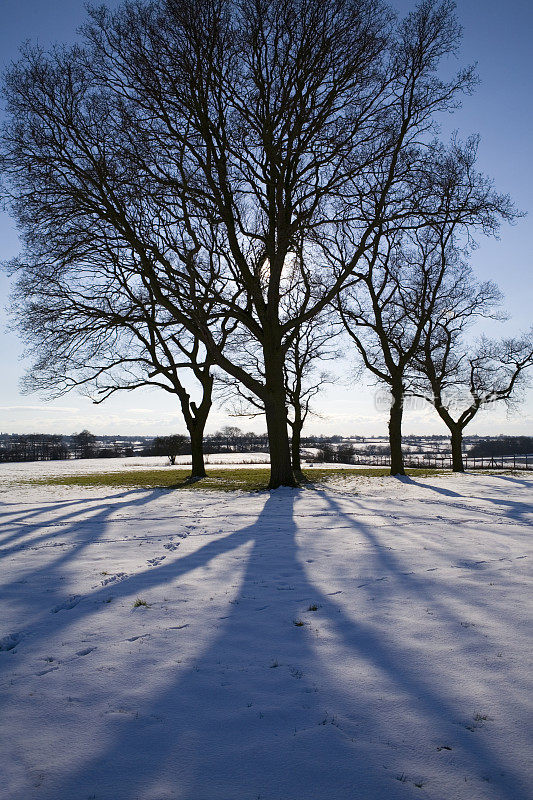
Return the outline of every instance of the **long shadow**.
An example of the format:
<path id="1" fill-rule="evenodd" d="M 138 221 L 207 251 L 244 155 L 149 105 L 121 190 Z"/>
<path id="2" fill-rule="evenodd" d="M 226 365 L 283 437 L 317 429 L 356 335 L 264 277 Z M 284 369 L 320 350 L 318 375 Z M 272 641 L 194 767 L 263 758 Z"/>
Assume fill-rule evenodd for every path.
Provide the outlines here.
<path id="1" fill-rule="evenodd" d="M 347 641 L 357 642 L 358 653 L 365 653 L 381 665 L 386 675 L 397 683 L 402 690 L 407 692 L 423 711 L 440 719 L 460 719 L 464 711 L 451 702 L 456 679 L 456 675 L 449 675 L 447 684 L 441 671 L 440 678 L 440 691 L 436 691 L 437 684 L 429 673 L 425 681 L 422 677 L 427 669 L 422 662 L 418 667 L 413 662 L 412 654 L 402 659 L 402 643 L 397 641 L 387 647 L 371 628 L 363 623 L 343 618 L 341 622 Z M 402 587 L 406 599 L 416 594 L 422 606 L 427 603 L 440 612 L 441 619 L 456 632 L 461 620 L 440 598 L 449 594 L 453 598 L 455 593 L 436 586 L 433 578 L 425 579 L 413 572 L 406 573 L 390 548 L 383 545 L 370 526 L 354 521 L 354 530 L 362 534 L 372 545 L 377 571 L 384 572 Z M 498 787 L 498 798 L 529 798 L 529 790 L 517 775 L 513 775 L 507 764 L 502 763 L 494 750 L 473 739 L 466 731 L 455 725 L 441 725 L 441 732 L 457 742 L 480 776 L 489 764 L 494 768 L 493 787 Z M 347 517 L 332 495 L 325 492 L 321 494 L 325 501 L 340 517 Z M 380 584 L 382 594 L 387 592 L 386 584 Z M 470 598 L 469 602 L 473 606 L 480 605 Z M 374 585 L 371 590 L 375 593 L 380 590 Z M 478 636 L 481 645 L 483 635 Z"/>
<path id="2" fill-rule="evenodd" d="M 104 586 L 88 595 L 74 598 L 79 611 L 73 619 L 67 614 L 55 614 L 52 622 L 51 611 L 73 601 L 73 595 L 62 588 L 62 582 L 70 566 L 89 548 L 105 539 L 109 524 L 115 511 L 122 508 L 130 510 L 148 505 L 161 493 L 156 491 L 143 491 L 137 497 L 135 492 L 122 492 L 99 499 L 87 510 L 88 499 L 79 499 L 57 502 L 43 509 L 42 505 L 30 513 L 35 518 L 44 514 L 46 518 L 43 526 L 60 525 L 60 531 L 34 537 L 10 548 L 5 548 L 4 555 L 23 549 L 47 548 L 47 552 L 41 566 L 22 569 L 12 581 L 3 580 L 0 586 L 0 605 L 4 602 L 15 602 L 22 618 L 31 620 L 30 629 L 8 631 L 25 639 L 27 635 L 34 648 L 49 635 L 51 626 L 55 633 L 69 627 L 71 623 L 93 613 L 100 604 L 109 600 L 110 588 Z M 47 601 L 36 608 L 34 593 L 42 594 L 42 585 L 48 585 L 45 597 Z M 51 520 L 50 515 L 55 510 L 60 512 Z M 116 500 L 125 502 L 117 506 Z M 63 541 L 54 542 L 57 536 Z M 25 511 L 20 515 L 25 518 Z"/>
<path id="3" fill-rule="evenodd" d="M 451 490 L 440 487 L 432 486 L 434 485 L 423 484 L 424 488 L 426 488 L 439 494 L 451 497 L 462 497 L 462 495 L 458 493 Z M 421 484 L 408 476 L 394 476 L 401 483 L 420 486 Z"/>
<path id="4" fill-rule="evenodd" d="M 318 593 L 309 583 L 298 556 L 292 510 L 294 496 L 268 497 L 256 523 L 213 541 L 169 565 L 123 582 L 117 589 L 131 594 L 139 583 L 151 578 L 152 585 L 181 577 L 242 547 L 249 547 L 239 593 L 230 604 L 230 612 L 214 626 L 212 642 L 184 669 L 172 669 L 162 689 L 155 689 L 148 675 L 137 699 L 137 726 L 123 714 L 107 724 L 108 745 L 72 776 L 51 789 L 47 797 L 78 798 L 92 791 L 98 797 L 128 800 L 139 797 L 177 797 L 198 800 L 217 798 L 252 798 L 263 796 L 312 798 L 326 796 L 340 800 L 348 796 L 355 780 L 360 787 L 389 786 L 390 778 L 368 775 L 363 762 L 355 758 L 350 738 L 332 724 L 331 704 L 342 706 L 342 694 L 336 701 L 332 692 L 325 701 L 317 687 L 320 671 L 310 637 L 294 621 Z M 357 723 L 372 727 L 372 714 L 362 704 Z M 303 758 L 306 770 L 298 772 L 300 787 L 295 791 L 294 773 Z M 403 794 L 392 785 L 387 795 L 395 800 Z M 335 734 L 335 756 L 333 760 L 330 741 L 332 729 Z M 337 774 L 338 761 L 348 769 Z M 113 779 L 109 775 L 108 764 L 113 764 Z M 322 737 L 311 736 L 318 730 Z"/>
<path id="5" fill-rule="evenodd" d="M 502 512 L 512 520 L 522 520 L 524 515 L 531 512 L 533 508 L 531 503 L 499 497 L 479 497 L 472 495 L 464 495 L 442 487 L 419 482 L 407 476 L 400 476 L 398 479 L 403 483 L 419 486 L 431 492 L 449 497 L 464 498 L 472 501 L 481 500 L 497 506 L 499 505 L 504 506 Z M 522 486 L 532 487 L 533 483 L 526 481 L 513 481 Z M 506 480 L 507 476 L 498 475 L 490 477 L 495 477 Z M 476 510 L 463 505 L 463 508 L 471 511 Z"/>
<path id="6" fill-rule="evenodd" d="M 517 485 L 522 487 L 533 488 L 533 471 L 529 471 L 527 479 L 506 475 L 494 475 L 493 477 L 497 478 L 502 481 Z"/>
<path id="7" fill-rule="evenodd" d="M 368 620 L 350 618 L 330 596 L 309 580 L 300 548 L 294 508 L 301 493 L 285 491 L 268 496 L 256 522 L 213 540 L 184 556 L 124 580 L 114 589 L 120 596 L 131 596 L 140 589 L 175 581 L 208 564 L 213 566 L 244 549 L 240 587 L 223 618 L 203 620 L 209 631 L 198 631 L 201 650 L 181 664 L 166 662 L 161 670 L 137 671 L 138 665 L 123 664 L 125 685 L 118 702 L 129 704 L 132 713 L 114 713 L 101 726 L 101 747 L 91 742 L 90 756 L 76 765 L 67 779 L 39 791 L 40 798 L 70 800 L 93 795 L 100 800 L 152 800 L 175 797 L 186 800 L 249 800 L 259 797 L 293 800 L 406 798 L 401 778 L 405 770 L 391 742 L 388 768 L 376 765 L 372 748 L 388 737 L 374 706 L 377 693 L 368 693 L 363 673 L 371 671 L 386 692 L 402 696 L 419 717 L 408 726 L 409 733 L 423 742 L 427 726 L 445 740 L 453 739 L 463 761 L 454 767 L 481 776 L 490 768 L 493 786 L 501 800 L 526 800 L 519 778 L 493 749 L 449 721 L 462 717 L 462 710 L 452 702 L 454 676 L 441 676 L 440 683 L 424 677 L 425 665 L 413 663 L 413 654 L 392 637 L 383 639 Z M 373 535 L 370 527 L 353 521 L 327 493 L 320 494 L 330 509 L 372 544 L 372 551 L 381 566 L 397 577 L 401 566 Z M 425 601 L 427 586 L 402 574 L 400 578 Z M 91 604 L 76 609 L 78 616 L 91 613 L 103 590 L 91 594 Z M 305 611 L 310 603 L 318 606 L 317 612 Z M 357 741 L 360 729 L 365 733 L 364 741 Z"/>
<path id="8" fill-rule="evenodd" d="M 6 531 L 5 535 L 0 536 L 0 559 L 18 550 L 30 547 L 35 543 L 42 544 L 59 536 L 64 535 L 69 525 L 79 524 L 76 518 L 77 513 L 82 515 L 83 521 L 87 521 L 87 509 L 88 497 L 41 503 L 35 503 L 33 509 L 26 508 L 14 514 L 9 510 L 0 513 L 0 522 Z M 127 490 L 114 494 L 106 494 L 99 503 L 91 506 L 91 511 L 96 513 L 90 521 L 95 523 L 99 518 L 103 523 L 107 520 L 110 514 L 121 506 L 113 506 L 112 501 L 122 501 L 128 499 L 128 506 L 132 504 L 132 490 Z M 150 501 L 156 495 L 155 490 L 146 492 L 141 490 L 142 494 L 138 504 L 144 504 Z M 52 520 L 38 521 L 38 517 L 47 516 L 56 513 Z M 45 536 L 42 532 L 45 528 L 60 529 Z M 3 502 L 0 506 L 8 507 L 12 505 L 19 509 L 21 503 L 16 503 L 11 504 Z M 37 532 L 35 539 L 28 539 L 28 533 Z M 9 543 L 20 542 L 24 538 L 24 542 L 19 545 L 13 544 L 8 548 Z"/>

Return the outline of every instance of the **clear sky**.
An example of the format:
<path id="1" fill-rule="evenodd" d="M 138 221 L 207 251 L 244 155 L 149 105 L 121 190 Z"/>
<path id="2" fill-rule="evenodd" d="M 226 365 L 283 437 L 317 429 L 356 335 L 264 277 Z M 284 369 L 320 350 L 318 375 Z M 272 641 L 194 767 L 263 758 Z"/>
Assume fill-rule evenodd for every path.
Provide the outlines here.
<path id="1" fill-rule="evenodd" d="M 465 30 L 459 64 L 477 62 L 482 83 L 473 97 L 466 98 L 462 109 L 444 121 L 446 134 L 457 128 L 462 138 L 476 131 L 482 135 L 478 166 L 494 178 L 498 189 L 510 193 L 518 207 L 529 214 L 514 226 L 503 228 L 499 241 L 482 241 L 473 261 L 479 278 L 495 280 L 504 292 L 511 320 L 484 326 L 490 336 L 513 335 L 530 326 L 532 305 L 533 163 L 531 156 L 533 117 L 531 82 L 533 71 L 531 36 L 533 29 L 533 3 L 529 0 L 458 0 L 457 14 Z M 76 393 L 50 403 L 35 395 L 20 395 L 18 383 L 29 363 L 22 359 L 22 346 L 14 334 L 6 330 L 6 308 L 10 288 L 6 276 L 0 273 L 0 355 L 2 362 L 2 379 L 0 387 L 0 432 L 52 432 L 71 433 L 88 427 L 93 433 L 152 434 L 186 430 L 173 398 L 160 390 L 141 390 L 119 394 L 98 407 Z M 77 27 L 84 20 L 84 0 L 0 0 L 0 69 L 4 69 L 17 56 L 18 46 L 27 38 L 46 46 L 55 41 L 73 41 Z M 316 410 L 321 414 L 310 421 L 306 429 L 311 433 L 386 434 L 387 415 L 375 401 L 375 388 L 350 380 L 352 369 L 349 360 L 341 364 L 335 385 L 317 399 Z M 481 413 L 466 431 L 481 434 L 533 434 L 533 391 L 516 413 L 509 417 L 503 406 Z M 430 408 L 408 408 L 404 427 L 406 433 L 443 433 L 447 432 Z M 18 252 L 17 234 L 8 216 L 0 210 L 0 260 L 8 260 Z M 236 424 L 247 430 L 264 430 L 263 422 L 231 418 L 223 409 L 214 409 L 207 429 L 210 433 L 225 424 Z M 393 0 L 392 5 L 402 14 L 414 5 L 406 0 Z M 117 0 L 109 0 L 108 5 L 117 6 Z"/>

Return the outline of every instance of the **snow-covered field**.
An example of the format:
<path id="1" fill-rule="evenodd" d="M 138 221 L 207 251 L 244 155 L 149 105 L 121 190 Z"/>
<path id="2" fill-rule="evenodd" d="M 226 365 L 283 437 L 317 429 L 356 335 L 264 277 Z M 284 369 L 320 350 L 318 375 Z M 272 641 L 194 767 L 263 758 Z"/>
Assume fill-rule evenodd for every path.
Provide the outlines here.
<path id="1" fill-rule="evenodd" d="M 399 480 L 356 478 L 318 490 L 283 490 L 259 494 L 12 486 L 6 480 L 35 472 L 36 465 L 4 466 L 2 493 L 0 655 L 1 731 L 0 796 L 13 800 L 390 800 L 401 798 L 523 800 L 531 796 L 530 746 L 531 676 L 529 665 L 528 593 L 531 567 L 532 477 L 471 475 Z"/>
<path id="2" fill-rule="evenodd" d="M 4 483 L 19 479 L 50 477 L 65 475 L 160 469 L 169 470 L 169 463 L 167 458 L 160 456 L 136 456 L 124 458 L 88 459 L 81 459 L 50 461 L 40 461 L 28 463 L 0 463 L 0 486 Z M 248 468 L 254 466 L 264 467 L 269 464 L 269 457 L 267 453 L 246 453 L 211 454 L 205 457 L 206 463 L 222 467 L 241 467 Z M 191 464 L 190 456 L 177 456 L 175 467 L 187 466 Z"/>
<path id="3" fill-rule="evenodd" d="M 125 471 L 161 470 L 166 471 L 171 468 L 167 458 L 161 456 L 145 457 L 140 457 L 95 459 L 81 459 L 11 463 L 0 463 L 0 488 L 11 485 L 14 481 L 21 480 L 51 478 L 72 475 L 85 475 L 95 473 L 113 473 Z M 257 452 L 251 453 L 233 453 L 211 454 L 205 458 L 207 467 L 212 466 L 218 469 L 228 468 L 230 469 L 241 468 L 245 469 L 269 467 L 269 454 Z M 316 463 L 312 466 L 340 469 L 362 469 L 366 468 L 347 464 Z M 190 456 L 177 456 L 175 468 L 191 467 Z M 308 462 L 302 461 L 303 466 Z"/>

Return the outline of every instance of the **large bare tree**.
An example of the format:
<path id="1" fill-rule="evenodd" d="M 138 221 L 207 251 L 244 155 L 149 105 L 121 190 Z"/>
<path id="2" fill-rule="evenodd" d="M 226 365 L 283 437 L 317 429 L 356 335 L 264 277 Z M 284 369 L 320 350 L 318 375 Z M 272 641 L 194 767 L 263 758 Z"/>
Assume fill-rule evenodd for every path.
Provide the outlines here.
<path id="1" fill-rule="evenodd" d="M 460 34 L 451 2 L 424 1 L 400 23 L 379 0 L 160 0 L 126 3 L 116 11 L 95 9 L 85 30 L 85 48 L 58 49 L 47 55 L 31 48 L 6 78 L 10 122 L 4 137 L 4 163 L 15 197 L 14 212 L 25 235 L 25 250 L 53 272 L 57 264 L 89 264 L 103 242 L 131 247 L 138 269 L 131 279 L 150 289 L 157 304 L 202 341 L 211 360 L 259 398 L 265 409 L 271 456 L 271 487 L 294 483 L 287 426 L 284 361 L 302 325 L 320 313 L 356 273 L 366 269 L 368 255 L 380 247 L 384 231 L 422 227 L 443 213 L 428 200 L 432 179 L 434 116 L 454 109 L 476 81 L 470 67 L 445 82 L 437 74 L 442 59 L 457 50 Z M 216 310 L 258 341 L 262 355 L 264 380 L 254 379 L 241 364 L 238 350 L 221 347 Z M 303 287 L 297 307 L 284 289 L 283 274 L 295 260 Z M 215 319 L 209 318 L 188 286 L 211 286 Z"/>

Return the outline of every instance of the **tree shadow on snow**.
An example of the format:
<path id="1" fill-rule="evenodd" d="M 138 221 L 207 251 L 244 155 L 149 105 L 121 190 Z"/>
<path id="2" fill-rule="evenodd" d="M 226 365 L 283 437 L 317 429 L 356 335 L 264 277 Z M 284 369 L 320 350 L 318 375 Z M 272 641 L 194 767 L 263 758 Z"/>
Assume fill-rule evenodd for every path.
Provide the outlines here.
<path id="1" fill-rule="evenodd" d="M 413 737 L 416 746 L 427 746 L 427 730 L 432 731 L 435 743 L 454 741 L 455 761 L 449 763 L 449 773 L 483 775 L 491 769 L 491 788 L 501 800 L 526 800 L 518 778 L 498 753 L 461 725 L 465 712 L 452 693 L 456 676 L 426 669 L 426 663 L 392 635 L 385 638 L 367 615 L 348 615 L 334 592 L 329 593 L 311 579 L 305 552 L 307 531 L 299 531 L 294 507 L 307 492 L 283 490 L 268 494 L 256 520 L 238 530 L 210 538 L 207 543 L 152 568 L 139 571 L 112 587 L 115 598 L 130 598 L 164 584 L 169 594 L 198 569 L 218 569 L 234 556 L 239 585 L 222 616 L 204 614 L 197 655 L 160 665 L 131 656 L 120 664 L 123 713 L 110 714 L 106 720 L 91 720 L 100 738 L 92 739 L 86 758 L 64 778 L 39 789 L 40 798 L 70 800 L 93 797 L 99 800 L 244 800 L 347 800 L 407 797 L 404 777 L 411 767 L 396 753 L 405 751 L 393 737 Z M 372 568 L 399 583 L 406 596 L 415 594 L 421 603 L 431 600 L 432 580 L 406 575 L 397 559 L 368 526 L 345 514 L 330 493 L 320 492 L 328 522 L 337 517 L 369 546 Z M 380 726 L 386 713 L 375 714 L 378 695 L 402 698 L 408 713 L 404 720 L 392 719 L 388 731 Z M 77 621 L 90 616 L 110 592 L 102 586 L 72 610 Z M 93 531 L 92 538 L 82 535 L 77 546 L 57 559 L 52 569 L 61 569 L 100 535 Z M 109 511 L 103 501 L 89 521 L 104 531 Z M 179 654 L 180 629 L 169 628 L 169 654 Z M 54 633 L 72 622 L 66 615 L 57 615 Z M 376 762 L 375 748 L 387 748 L 387 764 Z M 159 491 L 132 500 L 132 504 L 148 505 Z M 57 504 L 61 522 L 70 522 L 64 507 Z M 95 691 L 105 678 L 101 673 L 94 676 Z M 451 606 L 440 608 L 455 623 Z"/>

